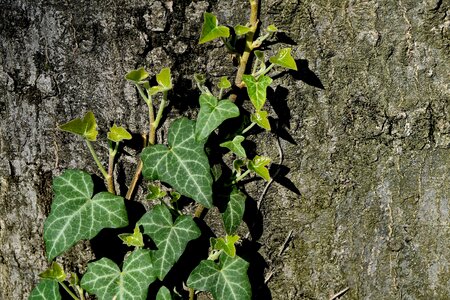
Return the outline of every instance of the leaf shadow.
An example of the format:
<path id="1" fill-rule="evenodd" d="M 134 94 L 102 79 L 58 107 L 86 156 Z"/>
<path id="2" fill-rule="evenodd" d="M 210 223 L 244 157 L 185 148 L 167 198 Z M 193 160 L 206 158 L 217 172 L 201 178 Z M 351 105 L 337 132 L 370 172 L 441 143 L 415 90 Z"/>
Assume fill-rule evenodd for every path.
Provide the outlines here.
<path id="1" fill-rule="evenodd" d="M 276 75 L 271 78 L 275 80 L 287 74 L 291 75 L 295 80 L 299 80 L 309 85 L 320 89 L 325 90 L 325 88 L 318 76 L 309 68 L 309 64 L 308 60 L 304 59 L 295 59 L 298 71 L 292 70 L 287 70 L 283 71 Z"/>

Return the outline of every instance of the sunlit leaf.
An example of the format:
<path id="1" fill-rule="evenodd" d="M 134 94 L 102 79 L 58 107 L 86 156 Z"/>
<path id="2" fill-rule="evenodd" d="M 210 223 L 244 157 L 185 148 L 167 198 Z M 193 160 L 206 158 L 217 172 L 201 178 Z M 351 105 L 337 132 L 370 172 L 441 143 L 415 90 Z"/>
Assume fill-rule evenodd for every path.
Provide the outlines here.
<path id="1" fill-rule="evenodd" d="M 103 258 L 97 261 L 88 264 L 88 269 L 81 281 L 81 287 L 91 294 L 95 294 L 100 300 L 142 300 L 147 299 L 148 287 L 156 278 L 152 272 L 152 258 L 150 250 L 144 249 L 135 249 L 124 261 L 122 271 L 118 267 L 115 262 L 107 258 Z"/>
<path id="2" fill-rule="evenodd" d="M 116 126 L 114 123 L 110 130 L 107 134 L 107 138 L 112 141 L 115 142 L 120 142 L 124 140 L 128 140 L 132 139 L 132 137 L 130 133 L 124 128 L 120 126 L 121 127 Z"/>
<path id="3" fill-rule="evenodd" d="M 153 252 L 153 274 L 162 280 L 183 253 L 189 241 L 198 238 L 201 233 L 191 216 L 184 215 L 178 216 L 174 223 L 172 217 L 168 208 L 164 205 L 157 205 L 150 211 L 145 214 L 138 222 L 138 226 L 143 226 L 145 234 L 149 235 L 155 243 L 158 249 Z"/>
<path id="4" fill-rule="evenodd" d="M 143 67 L 139 68 L 140 69 L 130 71 L 125 77 L 128 80 L 133 82 L 137 84 L 141 82 L 143 80 L 147 78 L 148 78 L 149 74 L 148 71 L 147 73 Z"/>
<path id="5" fill-rule="evenodd" d="M 267 32 L 271 32 L 271 33 L 279 31 L 278 30 L 278 29 L 275 25 L 271 24 L 272 25 L 269 25 L 266 29 Z"/>
<path id="6" fill-rule="evenodd" d="M 61 296 L 59 292 L 59 285 L 57 281 L 49 279 L 44 279 L 39 282 L 39 283 L 32 291 L 28 299 L 29 300 L 60 300 Z"/>
<path id="7" fill-rule="evenodd" d="M 179 200 L 181 198 L 181 194 L 175 191 L 171 191 L 170 194 L 171 198 L 171 202 L 175 202 Z"/>
<path id="8" fill-rule="evenodd" d="M 225 76 L 221 77 L 219 83 L 218 82 L 218 87 L 222 89 L 226 89 L 231 87 L 231 83 L 230 82 L 227 78 L 228 77 Z"/>
<path id="9" fill-rule="evenodd" d="M 225 300 L 251 300 L 251 288 L 247 274 L 248 262 L 237 256 L 231 257 L 225 254 L 220 255 L 218 264 L 210 260 L 204 260 L 193 270 L 188 279 L 187 283 L 188 287 L 201 291 L 209 291 L 213 295 L 214 299 Z"/>
<path id="10" fill-rule="evenodd" d="M 162 145 L 153 145 L 145 148 L 142 153 L 141 157 L 143 162 L 143 173 L 144 177 L 150 180 L 154 180 L 158 179 L 169 184 L 175 189 L 182 194 L 193 199 L 208 208 L 212 207 L 212 178 L 210 172 L 209 160 L 204 151 L 204 142 L 200 142 L 196 141 L 194 132 L 195 122 L 184 117 L 173 122 L 168 133 L 168 141 L 169 147 Z"/>
<path id="11" fill-rule="evenodd" d="M 266 102 L 267 88 L 273 81 L 270 77 L 266 76 L 261 76 L 257 79 L 251 75 L 243 75 L 243 80 L 247 87 L 247 92 L 249 96 L 251 101 L 256 109 L 257 110 L 261 110 L 265 103 Z"/>
<path id="12" fill-rule="evenodd" d="M 66 275 L 61 265 L 56 262 L 52 262 L 52 265 L 45 271 L 39 274 L 39 277 L 43 278 L 54 279 L 60 282 L 62 282 L 66 279 Z"/>
<path id="13" fill-rule="evenodd" d="M 167 193 L 165 191 L 161 190 L 159 186 L 154 185 L 150 184 L 149 186 L 148 184 L 148 190 L 149 192 L 146 197 L 147 200 L 152 200 L 159 199 L 165 197 Z"/>
<path id="14" fill-rule="evenodd" d="M 270 163 L 271 159 L 266 157 L 260 156 L 255 156 L 255 158 L 248 163 L 248 168 L 263 178 L 267 181 L 271 180 L 270 179 L 270 175 L 268 169 L 265 167 Z"/>
<path id="15" fill-rule="evenodd" d="M 247 26 L 237 25 L 234 28 L 235 33 L 239 36 L 244 35 L 250 31 L 251 29 L 251 28 Z"/>
<path id="16" fill-rule="evenodd" d="M 224 223 L 225 231 L 229 234 L 234 234 L 238 228 L 242 221 L 245 209 L 245 205 L 246 197 L 242 192 L 235 188 L 234 188 L 230 194 L 230 198 L 227 204 L 227 207 L 225 211 L 222 215 L 222 218 Z"/>
<path id="17" fill-rule="evenodd" d="M 231 118 L 237 117 L 240 113 L 238 107 L 234 103 L 229 100 L 224 100 L 218 101 L 213 95 L 202 94 L 199 99 L 200 105 L 200 109 L 197 120 L 195 130 L 197 142 L 205 139 L 225 120 Z"/>
<path id="18" fill-rule="evenodd" d="M 266 130 L 270 131 L 271 129 L 270 123 L 268 119 L 268 112 L 266 111 L 258 111 L 251 115 L 251 122 L 253 122 L 255 123 L 262 128 L 266 129 Z"/>
<path id="19" fill-rule="evenodd" d="M 198 44 L 202 44 L 220 37 L 228 38 L 230 34 L 229 29 L 229 28 L 225 26 L 219 26 L 217 20 L 216 16 L 211 13 L 205 12 L 204 15 L 204 22 L 202 28 L 201 36 Z"/>
<path id="20" fill-rule="evenodd" d="M 297 70 L 297 66 L 295 61 L 293 57 L 291 55 L 291 48 L 283 48 L 274 56 L 269 59 L 270 62 L 277 65 L 290 69 L 295 70 Z"/>
<path id="21" fill-rule="evenodd" d="M 232 141 L 227 141 L 223 143 L 220 144 L 221 147 L 223 147 L 227 148 L 234 153 L 239 156 L 243 158 L 246 158 L 246 153 L 244 147 L 240 144 L 246 139 L 242 136 L 238 135 L 239 136 L 235 136 Z"/>
<path id="22" fill-rule="evenodd" d="M 128 221 L 127 214 L 123 198 L 107 192 L 101 192 L 93 196 L 94 186 L 91 176 L 87 173 L 80 170 L 66 170 L 62 175 L 55 178 L 53 182 L 53 186 L 55 197 L 51 207 L 51 211 L 44 225 L 44 237 L 47 253 L 47 258 L 51 260 L 74 245 L 77 242 L 83 239 L 90 239 L 97 235 L 100 230 L 104 228 L 120 228 L 128 225 Z"/>
<path id="23" fill-rule="evenodd" d="M 130 247 L 142 247 L 144 246 L 143 237 L 142 233 L 140 231 L 138 226 L 136 226 L 134 230 L 133 234 L 125 233 L 117 235 L 119 236 L 119 237 L 123 242 L 125 244 Z"/>
<path id="24" fill-rule="evenodd" d="M 172 85 L 170 68 L 163 68 L 160 72 L 160 73 L 156 75 L 156 79 L 159 85 L 162 89 L 162 91 L 166 91 L 172 89 Z"/>
<path id="25" fill-rule="evenodd" d="M 88 111 L 83 118 L 84 119 L 77 118 L 59 126 L 61 130 L 73 133 L 81 136 L 86 139 L 90 141 L 96 141 L 97 134 L 98 134 L 96 122 L 94 114 L 90 111 Z"/>
<path id="26" fill-rule="evenodd" d="M 228 256 L 235 257 L 236 253 L 236 251 L 235 244 L 239 241 L 240 237 L 236 235 L 231 236 L 227 235 L 223 238 L 211 238 L 210 241 L 212 249 L 217 250 L 224 250 L 222 251 L 228 255 Z"/>

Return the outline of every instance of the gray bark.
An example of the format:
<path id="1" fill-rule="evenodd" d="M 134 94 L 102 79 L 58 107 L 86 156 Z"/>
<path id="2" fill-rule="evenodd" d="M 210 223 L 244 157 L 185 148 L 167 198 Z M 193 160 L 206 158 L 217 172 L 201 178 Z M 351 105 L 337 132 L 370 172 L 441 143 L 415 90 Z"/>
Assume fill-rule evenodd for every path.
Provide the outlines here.
<path id="1" fill-rule="evenodd" d="M 262 201 L 262 233 L 252 233 L 261 245 L 258 259 L 248 258 L 255 263 L 266 262 L 258 277 L 273 273 L 265 287 L 257 280 L 254 292 L 261 299 L 324 299 L 348 287 L 343 299 L 450 299 L 450 225 L 449 220 L 450 174 L 449 2 L 437 0 L 418 1 L 262 0 L 261 19 L 263 26 L 274 24 L 286 33 L 281 41 L 293 41 L 293 56 L 299 59 L 300 72 L 291 73 L 276 71 L 271 113 L 284 127 L 280 140 L 287 172 L 281 172 Z M 145 105 L 122 77 L 128 70 L 144 65 L 153 75 L 164 67 L 172 67 L 176 89 L 171 98 L 171 114 L 186 113 L 186 108 L 196 107 L 191 74 L 205 72 L 214 77 L 233 74 L 234 66 L 219 43 L 197 46 L 203 11 L 214 11 L 222 24 L 246 23 L 248 9 L 247 1 L 107 1 L 12 0 L 0 2 L 0 185 L 0 299 L 25 299 L 38 280 L 37 274 L 47 267 L 42 236 L 43 226 L 52 200 L 51 179 L 67 168 L 81 168 L 93 173 L 98 172 L 87 151 L 78 139 L 56 130 L 57 126 L 90 110 L 95 112 L 102 136 L 114 121 L 135 133 L 146 131 Z M 82 242 L 60 260 L 68 270 L 83 271 L 88 260 L 95 258 L 88 244 Z M 279 160 L 277 141 L 273 134 L 264 134 L 264 143 L 257 142 L 258 153 Z M 248 187 L 249 195 L 258 200 L 265 183 L 258 181 Z M 135 161 L 126 154 L 119 163 L 130 169 Z M 271 54 L 284 45 L 279 43 L 268 47 Z M 100 141 L 95 147 L 105 154 L 106 144 Z"/>

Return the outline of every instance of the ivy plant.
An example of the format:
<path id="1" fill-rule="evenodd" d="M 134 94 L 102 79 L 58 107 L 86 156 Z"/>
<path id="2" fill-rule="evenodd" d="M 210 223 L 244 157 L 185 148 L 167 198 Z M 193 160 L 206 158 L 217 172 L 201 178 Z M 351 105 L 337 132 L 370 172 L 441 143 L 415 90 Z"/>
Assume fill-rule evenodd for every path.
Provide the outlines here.
<path id="1" fill-rule="evenodd" d="M 267 89 L 273 82 L 269 72 L 275 67 L 298 70 L 290 48 L 283 48 L 268 59 L 268 66 L 264 53 L 257 49 L 278 30 L 272 23 L 260 31 L 262 35 L 258 36 L 258 0 L 250 0 L 250 23 L 222 26 L 214 14 L 206 12 L 198 44 L 220 39 L 229 51 L 238 58 L 239 64 L 233 84 L 225 77 L 221 77 L 214 87 L 208 86 L 206 75 L 196 74 L 194 79 L 200 91 L 197 119 L 179 118 L 170 123 L 166 141 L 157 141 L 156 134 L 161 125 L 162 117 L 174 85 L 170 68 L 163 68 L 156 76 L 156 85 L 151 85 L 150 74 L 142 67 L 131 71 L 124 77 L 136 90 L 148 108 L 148 131 L 144 133 L 144 148 L 125 197 L 117 194 L 114 183 L 125 178 L 115 178 L 116 156 L 123 141 L 132 139 L 132 134 L 124 127 L 114 124 L 107 133 L 108 163 L 106 169 L 94 146 L 98 138 L 97 122 L 93 112 L 89 111 L 82 116 L 59 126 L 59 129 L 76 135 L 84 141 L 105 182 L 105 188 L 95 188 L 92 176 L 82 169 L 67 169 L 53 180 L 54 197 L 50 213 L 44 225 L 44 237 L 47 259 L 52 265 L 40 274 L 41 280 L 31 293 L 29 299 L 61 299 L 59 285 L 74 299 L 83 300 L 89 295 L 102 299 L 147 299 L 149 288 L 159 289 L 153 292 L 158 300 L 168 300 L 183 296 L 194 299 L 197 292 L 208 292 L 217 300 L 251 300 L 252 292 L 247 270 L 250 264 L 239 256 L 242 237 L 238 234 L 246 207 L 243 179 L 249 176 L 259 177 L 268 182 L 272 181 L 269 172 L 270 158 L 257 154 L 249 157 L 245 142 L 255 125 L 265 130 L 271 131 L 267 107 Z M 118 233 L 117 238 L 133 250 L 128 252 L 119 265 L 105 256 L 88 264 L 87 271 L 80 279 L 75 272 L 67 273 L 56 259 L 82 240 L 91 240 L 104 228 L 123 228 L 131 225 L 133 232 Z M 181 285 L 187 286 L 188 292 L 172 290 L 164 286 L 165 278 L 177 264 L 191 243 L 205 233 L 198 225 L 204 214 L 204 209 L 211 209 L 216 205 L 222 207 L 223 234 L 216 232 L 210 238 L 210 247 L 203 252 L 208 254 L 190 272 Z M 125 202 L 134 200 L 134 191 L 142 174 L 149 192 L 143 201 L 152 201 L 151 209 L 134 224 L 130 224 Z M 209 152 L 220 147 L 234 159 L 228 164 L 210 166 L 211 157 L 218 154 Z M 252 106 L 249 118 L 238 118 L 243 110 L 236 100 L 243 93 L 235 93 L 236 89 L 246 89 L 244 100 L 249 100 Z M 242 122 L 239 131 L 227 131 L 226 121 Z M 196 206 L 195 213 L 179 201 L 183 197 Z M 228 167 L 232 172 L 224 177 L 221 167 Z M 237 49 L 241 39 L 246 48 L 241 52 Z M 228 132 L 224 135 L 215 135 L 218 130 Z M 222 189 L 213 189 L 213 184 L 222 185 Z M 248 64 L 253 54 L 255 59 L 253 65 Z M 163 283 L 154 285 L 157 280 Z"/>

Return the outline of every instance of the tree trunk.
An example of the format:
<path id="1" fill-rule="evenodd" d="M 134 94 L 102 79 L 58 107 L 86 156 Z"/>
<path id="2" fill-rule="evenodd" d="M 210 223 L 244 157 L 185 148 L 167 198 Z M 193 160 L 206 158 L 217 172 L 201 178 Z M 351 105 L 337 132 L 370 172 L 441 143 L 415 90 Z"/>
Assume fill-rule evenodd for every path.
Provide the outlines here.
<path id="1" fill-rule="evenodd" d="M 258 137 L 257 152 L 273 159 L 274 182 L 262 199 L 260 220 L 249 216 L 246 221 L 251 229 L 250 246 L 259 254 L 245 257 L 251 264 L 254 299 L 327 299 L 343 290 L 343 299 L 450 299 L 450 224 L 449 220 L 450 172 L 449 3 L 445 1 L 377 0 L 268 0 L 261 3 L 261 26 L 275 24 L 281 31 L 267 48 L 270 54 L 289 43 L 299 68 L 298 72 L 273 71 L 274 89 L 268 94 L 276 130 Z M 99 174 L 87 150 L 80 140 L 57 130 L 57 126 L 90 110 L 95 113 L 102 137 L 96 146 L 106 163 L 106 130 L 114 122 L 136 134 L 147 131 L 146 104 L 139 100 L 133 87 L 123 79 L 127 71 L 143 65 L 153 75 L 164 67 L 172 67 L 175 89 L 171 95 L 169 118 L 195 112 L 198 94 L 192 81 L 193 73 L 207 73 L 210 79 L 234 75 L 233 63 L 219 42 L 197 46 L 203 11 L 213 11 L 221 24 L 247 23 L 249 9 L 247 1 L 168 1 L 96 0 L 91 1 L 29 0 L 0 0 L 0 152 L 0 299 L 25 299 L 38 280 L 37 275 L 47 267 L 42 232 L 52 199 L 51 180 L 67 168 L 79 168 Z M 60 260 L 69 271 L 82 271 L 94 254 L 88 243 L 80 243 Z M 265 187 L 264 182 L 255 181 L 246 188 L 254 207 Z M 123 170 L 133 169 L 136 159 L 126 153 L 120 160 Z M 131 155 L 138 151 L 131 146 L 125 149 Z M 135 199 L 143 199 L 141 189 Z"/>

